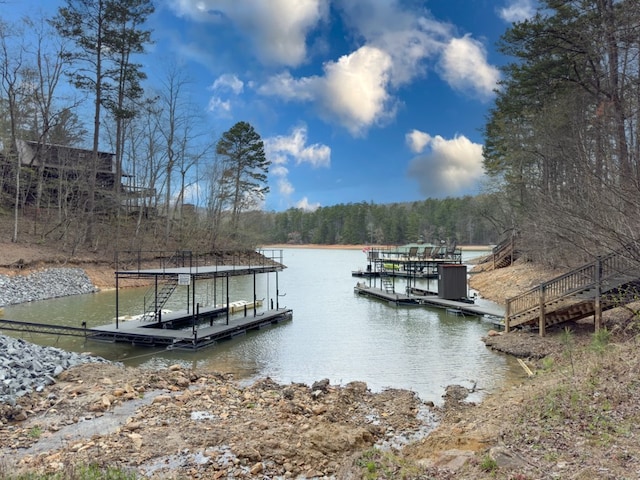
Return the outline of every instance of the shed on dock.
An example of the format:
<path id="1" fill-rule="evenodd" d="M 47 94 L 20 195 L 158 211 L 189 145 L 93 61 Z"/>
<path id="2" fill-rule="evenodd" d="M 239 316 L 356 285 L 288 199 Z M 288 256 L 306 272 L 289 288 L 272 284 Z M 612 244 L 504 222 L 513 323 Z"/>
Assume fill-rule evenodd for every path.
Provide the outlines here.
<path id="1" fill-rule="evenodd" d="M 450 300 L 459 300 L 467 297 L 467 269 L 466 265 L 454 264 L 440 264 L 438 267 L 438 294 L 439 298 Z"/>

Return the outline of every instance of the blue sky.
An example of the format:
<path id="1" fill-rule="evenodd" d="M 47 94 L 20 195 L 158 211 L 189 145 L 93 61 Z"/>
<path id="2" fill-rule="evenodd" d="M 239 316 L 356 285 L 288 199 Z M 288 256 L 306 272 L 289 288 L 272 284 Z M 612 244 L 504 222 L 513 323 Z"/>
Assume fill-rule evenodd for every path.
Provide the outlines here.
<path id="1" fill-rule="evenodd" d="M 156 12 L 150 20 L 154 41 L 143 61 L 151 84 L 163 81 L 169 64 L 176 64 L 188 79 L 189 99 L 202 114 L 207 127 L 217 138 L 239 120 L 251 123 L 264 141 L 268 158 L 272 161 L 269 177 L 270 191 L 265 201 L 265 209 L 278 211 L 293 207 L 309 208 L 364 201 L 379 203 L 402 202 L 478 193 L 485 181 L 482 169 L 482 128 L 494 97 L 493 91 L 500 77 L 499 66 L 508 60 L 496 53 L 495 44 L 510 23 L 532 15 L 536 0 L 155 0 Z M 3 17 L 22 15 L 37 6 L 54 12 L 59 1 L 6 0 Z"/>

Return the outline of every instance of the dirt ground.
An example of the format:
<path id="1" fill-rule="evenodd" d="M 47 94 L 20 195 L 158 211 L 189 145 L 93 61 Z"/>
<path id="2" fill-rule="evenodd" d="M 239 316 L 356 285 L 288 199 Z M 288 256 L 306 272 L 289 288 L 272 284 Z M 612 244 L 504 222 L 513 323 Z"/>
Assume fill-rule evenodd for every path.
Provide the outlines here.
<path id="1" fill-rule="evenodd" d="M 404 432 L 414 432 L 424 428 L 418 418 L 420 403 L 411 392 L 390 390 L 380 394 L 370 394 L 365 384 L 356 382 L 340 388 L 319 380 L 311 387 L 304 385 L 279 385 L 266 378 L 252 385 L 241 387 L 230 377 L 211 372 L 195 372 L 176 365 L 164 371 L 151 371 L 108 365 L 91 364 L 66 371 L 51 388 L 22 402 L 20 421 L 6 419 L 0 434 L 0 451 L 7 471 L 31 471 L 64 472 L 68 465 L 97 463 L 101 466 L 118 466 L 154 478 L 271 478 L 278 476 L 313 478 L 332 475 L 347 479 L 352 456 L 380 441 L 402 443 Z"/>
<path id="2" fill-rule="evenodd" d="M 208 371 L 197 371 L 178 365 L 158 371 L 99 364 L 86 365 L 66 371 L 46 390 L 21 399 L 17 406 L 0 405 L 0 478 L 8 472 L 67 472 L 76 465 L 116 466 L 150 478 L 337 478 L 403 478 L 407 479 L 494 478 L 517 480 L 545 478 L 639 478 L 640 466 L 636 457 L 639 417 L 640 382 L 637 355 L 631 360 L 621 347 L 610 353 L 616 357 L 595 367 L 617 367 L 607 377 L 638 379 L 635 387 L 598 386 L 582 394 L 574 368 L 590 375 L 591 358 L 581 359 L 577 346 L 588 343 L 593 327 L 588 321 L 573 326 L 576 354 L 571 359 L 572 375 L 568 375 L 567 344 L 559 330 L 544 338 L 525 332 L 485 337 L 488 347 L 519 356 L 535 375 L 490 395 L 478 405 L 464 401 L 469 391 L 459 386 L 448 386 L 443 408 L 424 404 L 411 392 L 396 389 L 372 394 L 361 381 L 338 387 L 320 379 L 313 385 L 279 385 L 267 378 L 250 385 L 241 385 L 230 376 Z M 496 271 L 480 264 L 471 276 L 471 286 L 484 297 L 499 302 L 561 272 L 548 272 L 525 263 Z M 33 268 L 56 265 L 49 253 L 15 248 L 0 249 L 0 273 L 20 274 Z M 585 395 L 570 401 L 610 399 L 596 415 L 590 409 L 577 419 L 561 409 L 566 399 L 559 392 L 552 407 L 547 406 L 549 391 L 568 381 L 576 387 L 566 395 Z M 90 259 L 82 265 L 98 286 L 109 287 L 113 266 Z M 29 267 L 11 268 L 16 256 L 29 262 Z M 613 412 L 621 412 L 616 428 L 611 426 Z M 611 441 L 618 427 L 624 440 Z M 603 429 L 608 438 L 590 431 L 595 427 Z M 573 435 L 582 443 L 570 443 Z"/>

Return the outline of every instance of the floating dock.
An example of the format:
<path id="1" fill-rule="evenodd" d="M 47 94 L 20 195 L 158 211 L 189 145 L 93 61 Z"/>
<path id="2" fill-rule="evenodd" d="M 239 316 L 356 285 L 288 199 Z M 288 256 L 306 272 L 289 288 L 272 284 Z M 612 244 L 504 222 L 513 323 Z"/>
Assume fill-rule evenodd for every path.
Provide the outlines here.
<path id="1" fill-rule="evenodd" d="M 195 350 L 209 346 L 219 341 L 228 339 L 245 334 L 251 330 L 259 330 L 284 321 L 292 319 L 292 310 L 288 309 L 269 310 L 245 316 L 241 314 L 234 315 L 227 323 L 225 317 L 227 308 L 217 308 L 207 312 L 200 312 L 200 317 L 197 323 L 191 314 L 184 312 L 173 312 L 162 315 L 162 321 L 152 323 L 139 319 L 105 325 L 88 329 L 87 338 L 98 341 L 129 343 L 138 346 L 166 347 L 168 349 Z M 218 312 L 214 317 L 213 312 Z"/>
<path id="2" fill-rule="evenodd" d="M 260 251 L 260 264 L 236 264 L 230 265 L 210 264 L 212 256 L 195 255 L 187 250 L 165 255 L 155 254 L 160 263 L 158 268 L 143 269 L 139 260 L 126 263 L 139 265 L 137 269 L 116 269 L 116 281 L 115 322 L 98 326 L 89 326 L 84 322 L 76 327 L 0 319 L 0 328 L 16 331 L 85 337 L 90 340 L 174 349 L 195 350 L 210 346 L 218 341 L 229 339 L 253 330 L 259 330 L 293 318 L 293 310 L 279 307 L 278 273 L 285 268 L 282 262 L 282 253 Z M 141 301 L 141 313 L 133 316 L 119 314 L 119 293 L 122 279 L 151 279 L 152 286 Z M 253 300 L 230 301 L 229 278 L 240 275 L 253 276 Z M 214 280 L 214 288 L 220 281 L 221 302 L 217 302 L 215 292 L 212 306 L 202 306 L 196 302 L 197 285 L 200 280 Z M 256 297 L 256 276 L 260 274 L 275 274 L 275 298 L 269 299 L 267 308 L 262 310 L 263 300 Z M 178 287 L 187 289 L 185 309 L 169 311 L 163 307 Z M 141 258 L 141 252 L 134 252 Z"/>
<path id="3" fill-rule="evenodd" d="M 254 330 L 292 319 L 292 310 L 279 307 L 278 273 L 284 269 L 281 251 L 261 251 L 260 263 L 246 265 L 236 264 L 228 265 L 212 264 L 210 256 L 194 254 L 190 251 L 178 252 L 163 260 L 158 268 L 116 269 L 116 323 L 92 328 L 92 339 L 97 340 L 132 343 L 137 345 L 164 346 L 168 348 L 197 349 L 209 346 L 219 340 L 226 339 Z M 129 278 L 145 278 L 153 280 L 153 286 L 143 300 L 143 313 L 131 321 L 121 321 L 119 314 L 119 287 L 121 280 Z M 276 296 L 271 300 L 270 310 L 257 312 L 263 301 L 256 296 L 256 278 L 257 274 L 275 274 Z M 217 305 L 217 293 L 214 293 L 213 306 L 202 307 L 196 300 L 197 284 L 203 280 L 214 280 L 214 289 L 220 279 L 223 283 L 220 289 L 226 293 L 222 305 Z M 230 301 L 229 278 L 234 276 L 253 276 L 253 299 L 249 301 Z M 164 313 L 163 307 L 177 287 L 187 288 L 185 308 L 176 312 Z"/>
<path id="4" fill-rule="evenodd" d="M 94 327 L 76 327 L 36 323 L 5 319 L 0 319 L 0 329 L 4 330 L 57 335 L 83 337 L 89 340 L 114 343 L 126 343 L 139 346 L 186 350 L 197 350 L 246 333 L 252 330 L 259 330 L 292 319 L 292 310 L 288 309 L 266 310 L 254 316 L 233 315 L 228 324 L 221 317 L 213 321 L 209 320 L 198 324 L 193 323 L 192 315 L 187 315 L 180 312 L 173 312 L 164 315 L 162 322 L 151 323 L 140 318 L 119 322 L 117 327 L 115 323 Z M 181 324 L 183 328 L 167 328 L 167 326 L 174 327 Z M 223 309 L 222 317 L 227 309 Z"/>
<path id="5" fill-rule="evenodd" d="M 404 246 L 380 248 L 376 247 L 367 248 L 363 250 L 367 258 L 366 268 L 352 271 L 352 276 L 364 278 L 376 278 L 386 276 L 393 276 L 401 278 L 424 279 L 438 278 L 439 265 L 446 264 L 462 264 L 462 252 L 455 245 L 411 244 Z"/>
<path id="6" fill-rule="evenodd" d="M 449 300 L 439 297 L 437 293 L 429 292 L 422 292 L 415 290 L 403 294 L 389 291 L 379 288 L 368 286 L 363 283 L 358 283 L 354 288 L 354 292 L 357 294 L 374 298 L 399 306 L 424 306 L 444 309 L 449 313 L 454 313 L 461 316 L 484 316 L 494 318 L 500 318 L 504 317 L 504 311 L 500 307 L 484 306 L 477 305 L 470 301 Z"/>

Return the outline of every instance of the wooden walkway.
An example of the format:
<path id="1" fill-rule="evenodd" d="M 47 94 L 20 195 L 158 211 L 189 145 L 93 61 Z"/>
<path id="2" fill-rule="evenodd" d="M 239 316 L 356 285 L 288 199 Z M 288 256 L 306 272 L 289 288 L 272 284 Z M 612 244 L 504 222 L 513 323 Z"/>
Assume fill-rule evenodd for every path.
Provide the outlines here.
<path id="1" fill-rule="evenodd" d="M 354 292 L 360 295 L 376 298 L 380 300 L 386 301 L 397 306 L 423 306 L 446 309 L 449 312 L 457 314 L 473 316 L 485 316 L 495 318 L 502 318 L 504 315 L 504 310 L 499 307 L 485 306 L 481 306 L 474 303 L 443 299 L 438 297 L 437 293 L 417 294 L 408 294 L 392 293 L 382 289 L 368 286 L 359 282 L 354 288 Z"/>
<path id="2" fill-rule="evenodd" d="M 574 321 L 593 316 L 596 331 L 601 328 L 603 311 L 635 301 L 640 297 L 640 247 L 634 243 L 619 251 L 597 259 L 563 275 L 557 277 L 515 297 L 506 300 L 505 331 L 524 326 L 538 328 L 540 335 L 544 336 L 548 327 L 565 322 Z"/>

